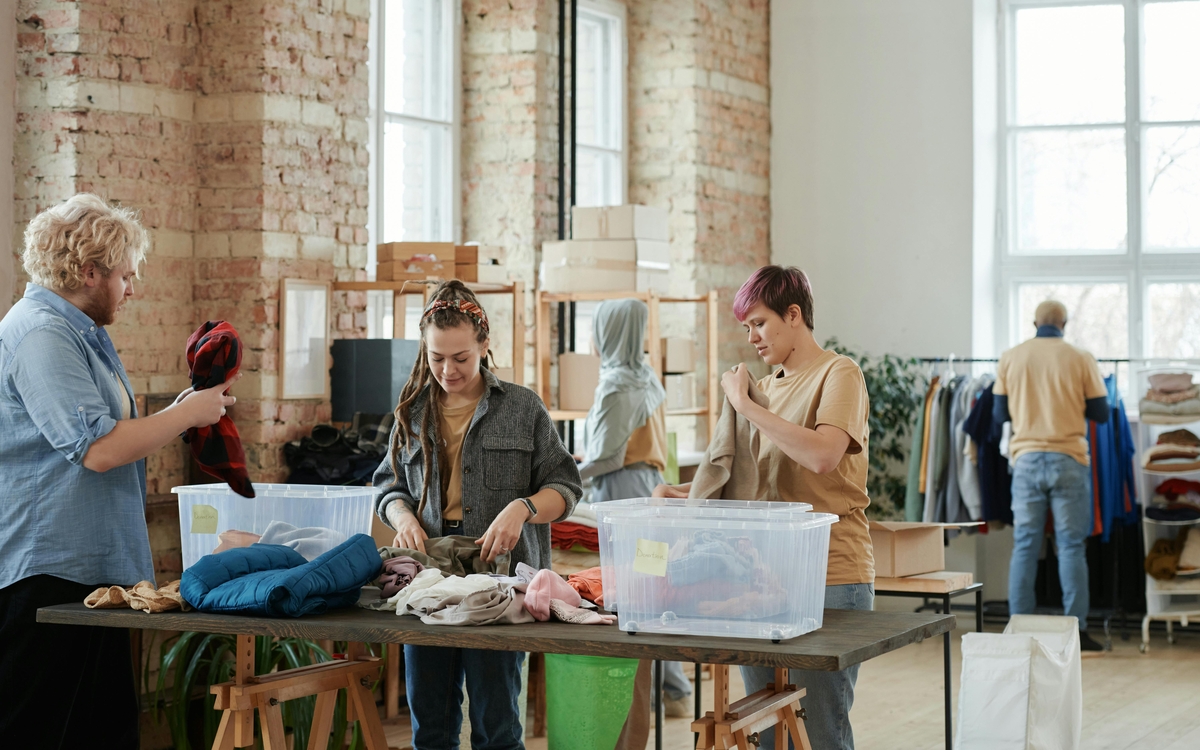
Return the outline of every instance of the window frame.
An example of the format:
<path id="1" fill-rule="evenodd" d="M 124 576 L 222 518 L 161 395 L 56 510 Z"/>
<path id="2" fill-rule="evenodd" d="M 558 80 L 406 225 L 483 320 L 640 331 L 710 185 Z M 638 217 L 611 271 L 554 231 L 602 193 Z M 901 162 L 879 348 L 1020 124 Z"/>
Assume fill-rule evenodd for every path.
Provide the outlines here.
<path id="1" fill-rule="evenodd" d="M 997 163 L 998 195 L 994 253 L 996 314 L 993 320 L 997 349 L 1003 350 L 1030 337 L 1029 324 L 1017 321 L 1019 286 L 1026 283 L 1084 283 L 1115 282 L 1128 284 L 1129 359 L 1143 359 L 1150 336 L 1146 291 L 1150 283 L 1200 278 L 1200 248 L 1145 250 L 1142 136 L 1148 127 L 1200 124 L 1192 121 L 1176 122 L 1143 120 L 1141 94 L 1144 44 L 1143 15 L 1146 4 L 1173 0 L 1000 0 L 999 26 Z M 1019 252 L 1016 248 L 1017 234 L 1015 141 L 1018 133 L 1039 130 L 1079 130 L 1101 128 L 1106 125 L 1015 126 L 1015 20 L 1019 9 L 1115 5 L 1124 8 L 1125 48 L 1125 122 L 1107 127 L 1122 127 L 1125 133 L 1127 248 L 1118 252 Z"/>
<path id="2" fill-rule="evenodd" d="M 584 143 L 577 138 L 575 145 L 578 154 L 588 153 L 616 155 L 619 173 L 616 178 L 619 189 L 615 203 L 606 203 L 601 205 L 620 205 L 628 202 L 628 144 L 629 122 L 628 99 L 628 33 L 627 12 L 624 4 L 610 0 L 579 0 L 577 7 L 580 15 L 590 15 L 614 24 L 616 30 L 609 49 L 616 55 L 616 63 L 610 67 L 608 84 L 616 88 L 615 104 L 618 110 L 612 122 L 617 131 L 615 140 L 618 145 L 614 148 L 601 145 Z"/>

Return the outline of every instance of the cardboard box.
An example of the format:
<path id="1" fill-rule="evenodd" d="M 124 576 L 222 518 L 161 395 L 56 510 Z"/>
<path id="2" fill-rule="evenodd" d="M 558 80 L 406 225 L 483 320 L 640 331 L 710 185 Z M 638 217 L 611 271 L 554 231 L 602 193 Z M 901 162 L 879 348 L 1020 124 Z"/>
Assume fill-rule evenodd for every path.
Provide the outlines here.
<path id="1" fill-rule="evenodd" d="M 692 339 L 669 337 L 664 337 L 661 342 L 663 357 L 663 369 L 665 373 L 691 373 L 696 369 L 696 342 Z"/>
<path id="2" fill-rule="evenodd" d="M 559 355 L 558 362 L 559 388 L 559 409 L 566 411 L 588 411 L 594 402 L 595 391 L 599 380 L 600 358 L 596 355 L 567 352 Z"/>
<path id="3" fill-rule="evenodd" d="M 455 246 L 455 264 L 503 264 L 505 257 L 505 251 L 502 246 L 488 245 L 473 245 Z"/>
<path id="4" fill-rule="evenodd" d="M 666 394 L 665 406 L 667 410 L 695 409 L 696 393 L 696 377 L 694 373 L 685 373 L 683 374 L 669 374 L 664 377 Z"/>
<path id="5" fill-rule="evenodd" d="M 453 277 L 455 272 L 454 265 L 437 262 L 409 261 L 388 261 L 377 264 L 376 280 L 395 281 L 434 278 L 448 279 Z"/>
<path id="6" fill-rule="evenodd" d="M 944 547 L 944 531 L 978 525 L 982 523 L 939 524 L 912 522 L 889 522 L 869 521 L 869 529 L 874 549 L 876 578 L 896 578 L 924 574 L 943 570 L 945 566 Z"/>
<path id="7" fill-rule="evenodd" d="M 469 264 L 457 263 L 455 267 L 455 278 L 468 282 L 495 284 L 508 284 L 510 281 L 507 267 L 502 265 L 488 264 Z"/>
<path id="8" fill-rule="evenodd" d="M 455 244 L 451 243 L 395 242 L 377 245 L 377 261 L 381 263 L 393 261 L 407 261 L 418 256 L 428 256 L 440 262 L 453 264 L 456 260 Z"/>
<path id="9" fill-rule="evenodd" d="M 669 238 L 667 211 L 658 208 L 641 205 L 624 205 L 608 207 L 572 207 L 572 238 L 577 240 L 598 239 L 637 239 L 667 242 Z"/>
<path id="10" fill-rule="evenodd" d="M 377 265 L 376 281 L 417 281 L 427 279 L 428 275 L 424 273 L 408 273 L 406 263 L 388 262 Z"/>
<path id="11" fill-rule="evenodd" d="M 594 292 L 651 291 L 666 293 L 669 286 L 670 256 L 668 243 L 644 240 L 569 240 L 543 243 L 543 257 L 540 286 L 545 292 Z"/>

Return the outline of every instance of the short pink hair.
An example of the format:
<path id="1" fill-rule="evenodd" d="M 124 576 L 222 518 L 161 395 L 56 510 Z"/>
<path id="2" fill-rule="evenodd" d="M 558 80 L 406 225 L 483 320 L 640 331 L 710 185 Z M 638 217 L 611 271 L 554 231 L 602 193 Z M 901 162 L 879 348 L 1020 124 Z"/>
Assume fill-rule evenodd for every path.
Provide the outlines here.
<path id="1" fill-rule="evenodd" d="M 808 278 L 799 268 L 768 265 L 757 270 L 740 288 L 734 299 L 733 312 L 739 322 L 743 321 L 751 309 L 761 302 L 781 317 L 785 317 L 791 305 L 799 306 L 804 322 L 811 331 L 814 327 L 812 288 Z"/>

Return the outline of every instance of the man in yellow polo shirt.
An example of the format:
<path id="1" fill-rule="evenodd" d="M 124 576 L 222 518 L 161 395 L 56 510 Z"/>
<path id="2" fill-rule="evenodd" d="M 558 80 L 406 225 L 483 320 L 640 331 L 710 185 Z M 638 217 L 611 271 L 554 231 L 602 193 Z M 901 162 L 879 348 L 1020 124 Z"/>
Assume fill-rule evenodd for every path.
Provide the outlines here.
<path id="1" fill-rule="evenodd" d="M 1108 417 L 1107 391 L 1094 356 L 1062 339 L 1068 315 L 1064 305 L 1056 301 L 1041 302 L 1035 313 L 1037 336 L 1005 352 L 1000 358 L 994 390 L 994 423 L 1013 422 L 1010 456 L 1013 463 L 1012 506 L 1014 521 L 1014 544 L 1009 573 L 1009 606 L 1011 614 L 1032 614 L 1036 605 L 1034 586 L 1048 509 L 1053 512 L 1054 531 L 1065 614 L 1078 618 L 1081 646 L 1085 651 L 1100 651 L 1103 647 L 1086 634 L 1089 596 L 1085 543 L 1092 524 L 1092 504 L 1086 419 L 1104 423 Z"/>

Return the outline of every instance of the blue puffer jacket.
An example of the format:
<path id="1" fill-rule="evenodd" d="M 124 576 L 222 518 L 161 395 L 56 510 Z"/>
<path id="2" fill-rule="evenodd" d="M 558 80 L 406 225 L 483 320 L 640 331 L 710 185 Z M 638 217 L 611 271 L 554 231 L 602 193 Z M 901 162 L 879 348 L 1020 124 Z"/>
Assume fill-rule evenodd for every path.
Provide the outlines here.
<path id="1" fill-rule="evenodd" d="M 256 544 L 203 557 L 184 572 L 180 586 L 181 595 L 196 610 L 213 613 L 232 613 L 296 617 L 309 614 L 319 614 L 333 608 L 351 606 L 357 602 L 361 587 L 376 577 L 383 564 L 372 537 L 359 533 L 333 549 L 309 562 L 288 546 Z"/>

